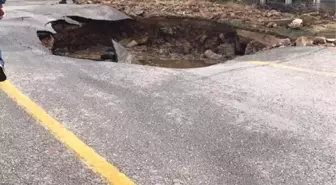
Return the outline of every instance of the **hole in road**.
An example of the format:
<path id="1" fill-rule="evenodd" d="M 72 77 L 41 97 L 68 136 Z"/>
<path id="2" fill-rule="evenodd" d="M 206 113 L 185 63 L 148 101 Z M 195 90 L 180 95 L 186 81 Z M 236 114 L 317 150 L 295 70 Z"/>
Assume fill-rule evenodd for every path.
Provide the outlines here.
<path id="1" fill-rule="evenodd" d="M 129 63 L 173 68 L 190 68 L 203 67 L 219 63 L 233 58 L 239 55 L 245 55 L 247 46 L 251 39 L 239 37 L 236 30 L 227 24 L 194 18 L 176 17 L 163 17 L 137 18 L 114 21 L 107 21 L 93 20 L 80 17 L 70 16 L 68 18 L 76 22 L 76 24 L 63 20 L 58 20 L 50 22 L 56 34 L 45 31 L 38 31 L 37 34 L 43 45 L 47 47 L 54 55 L 58 55 L 84 59 L 88 59 L 100 61 L 109 60 L 115 62 L 122 62 L 125 58 Z M 265 46 L 256 46 L 252 49 L 258 48 L 259 51 Z"/>

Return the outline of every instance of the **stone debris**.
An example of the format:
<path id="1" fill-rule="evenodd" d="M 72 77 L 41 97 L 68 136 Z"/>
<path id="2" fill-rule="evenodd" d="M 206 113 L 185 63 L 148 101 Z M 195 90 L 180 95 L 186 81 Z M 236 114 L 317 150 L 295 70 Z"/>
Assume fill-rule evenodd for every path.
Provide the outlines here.
<path id="1" fill-rule="evenodd" d="M 336 44 L 336 39 L 334 38 L 329 38 L 325 40 L 329 43 L 333 43 Z"/>
<path id="2" fill-rule="evenodd" d="M 216 52 L 217 53 L 222 55 L 225 56 L 226 59 L 231 59 L 235 57 L 235 48 L 234 44 L 225 43 L 227 44 L 222 44 L 217 47 Z"/>
<path id="3" fill-rule="evenodd" d="M 134 40 L 132 40 L 132 41 L 128 43 L 126 47 L 131 48 L 136 46 L 140 44 L 136 41 Z"/>
<path id="4" fill-rule="evenodd" d="M 204 54 L 206 58 L 218 60 L 222 58 L 222 55 L 216 53 L 209 49 L 205 51 Z"/>
<path id="5" fill-rule="evenodd" d="M 247 45 L 247 46 L 245 50 L 245 54 L 244 52 L 245 55 L 250 55 L 255 53 L 259 51 L 261 51 L 265 49 L 265 45 L 253 40 Z"/>
<path id="6" fill-rule="evenodd" d="M 328 47 L 335 47 L 335 44 L 333 43 L 327 43 L 323 46 Z"/>
<path id="7" fill-rule="evenodd" d="M 270 28 L 274 28 L 277 27 L 277 24 L 273 22 L 269 22 L 266 26 Z"/>
<path id="8" fill-rule="evenodd" d="M 293 29 L 297 29 L 302 27 L 303 25 L 303 20 L 301 19 L 294 19 L 289 25 L 288 23 L 288 27 L 292 28 Z"/>
<path id="9" fill-rule="evenodd" d="M 320 37 L 315 37 L 313 40 L 313 44 L 318 45 L 322 45 L 327 43 L 327 39 L 324 37 L 318 36 Z"/>
<path id="10" fill-rule="evenodd" d="M 288 38 L 284 39 L 281 39 L 280 41 L 280 45 L 283 46 L 291 46 L 291 44 L 292 44 L 290 39 Z"/>
<path id="11" fill-rule="evenodd" d="M 270 11 L 265 13 L 266 18 L 267 17 L 280 16 L 281 14 L 281 13 L 275 10 L 270 10 Z"/>
<path id="12" fill-rule="evenodd" d="M 295 45 L 300 47 L 301 46 L 306 46 L 308 41 L 308 38 L 304 36 L 300 36 L 302 37 L 298 37 L 295 42 Z"/>

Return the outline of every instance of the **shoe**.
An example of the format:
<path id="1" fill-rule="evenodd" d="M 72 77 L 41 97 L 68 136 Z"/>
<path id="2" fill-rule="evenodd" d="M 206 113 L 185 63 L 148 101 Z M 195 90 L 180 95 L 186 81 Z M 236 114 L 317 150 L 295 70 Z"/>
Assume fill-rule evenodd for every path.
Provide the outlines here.
<path id="1" fill-rule="evenodd" d="M 0 82 L 6 81 L 7 77 L 5 73 L 4 74 L 4 70 L 2 66 L 0 64 Z"/>

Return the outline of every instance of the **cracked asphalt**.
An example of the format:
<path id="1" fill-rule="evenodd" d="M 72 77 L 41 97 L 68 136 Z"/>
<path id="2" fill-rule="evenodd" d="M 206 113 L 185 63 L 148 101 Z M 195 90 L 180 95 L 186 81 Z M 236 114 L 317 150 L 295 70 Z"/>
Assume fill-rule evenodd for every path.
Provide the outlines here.
<path id="1" fill-rule="evenodd" d="M 335 48 L 324 48 L 314 47 L 280 48 L 248 56 L 241 57 L 226 63 L 203 68 L 180 70 L 137 65 L 87 61 L 50 55 L 41 45 L 36 35 L 37 30 L 45 29 L 44 24 L 50 20 L 75 13 L 80 16 L 119 19 L 123 16 L 112 8 L 87 5 L 85 9 L 75 5 L 50 5 L 51 1 L 9 1 L 7 5 L 7 15 L 0 23 L 0 41 L 6 65 L 9 81 L 84 142 L 139 185 L 224 185 L 281 185 L 332 185 L 336 184 L 336 63 Z M 74 153 L 69 150 L 5 94 L 0 91 L 0 184 L 46 184 L 50 185 L 87 184 L 103 184 L 107 182 L 86 166 Z"/>

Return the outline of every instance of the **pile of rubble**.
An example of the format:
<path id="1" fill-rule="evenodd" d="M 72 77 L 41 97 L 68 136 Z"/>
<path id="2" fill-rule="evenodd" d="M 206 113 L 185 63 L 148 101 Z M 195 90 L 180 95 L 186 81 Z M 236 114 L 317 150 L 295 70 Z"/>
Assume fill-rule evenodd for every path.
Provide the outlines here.
<path id="1" fill-rule="evenodd" d="M 240 55 L 248 55 L 260 51 L 279 47 L 300 46 L 313 46 L 336 47 L 335 37 L 336 23 L 328 17 L 315 12 L 295 15 L 274 10 L 263 10 L 252 6 L 229 3 L 225 4 L 220 4 L 202 0 L 185 2 L 144 0 L 140 1 L 130 0 L 118 0 L 104 1 L 100 0 L 90 1 L 85 0 L 80 3 L 101 3 L 110 5 L 130 15 L 133 19 L 107 22 L 101 22 L 97 20 L 86 20 L 79 25 L 72 25 L 60 20 L 52 21 L 53 28 L 58 31 L 56 35 L 41 36 L 45 33 L 39 35 L 43 44 L 55 54 L 79 58 L 98 60 L 110 59 L 114 61 L 123 54 L 115 54 L 116 43 L 112 42 L 112 39 L 134 56 L 137 61 L 130 61 L 135 64 L 140 61 L 163 60 L 187 61 L 202 61 L 207 65 L 223 62 Z"/>
<path id="2" fill-rule="evenodd" d="M 286 45 L 297 45 L 301 46 L 304 44 L 297 44 L 296 39 L 303 40 L 302 36 L 307 37 L 307 45 L 311 45 L 309 40 L 314 40 L 314 36 L 323 36 L 327 37 L 324 45 L 323 42 L 312 42 L 331 47 L 335 44 L 329 41 L 335 38 L 335 34 L 330 34 L 336 32 L 336 24 L 334 18 L 328 15 L 315 12 L 299 14 L 287 13 L 274 10 L 261 9 L 256 7 L 256 5 L 248 5 L 233 3 L 218 3 L 207 0 L 189 0 L 185 1 L 163 0 L 81 0 L 80 3 L 99 3 L 112 6 L 132 17 L 142 17 L 165 16 L 169 16 L 190 17 L 222 22 L 230 24 L 239 30 L 246 30 L 275 36 L 279 38 L 280 45 L 284 41 L 280 39 L 289 38 L 285 41 Z M 291 44 L 288 44 L 288 39 L 291 39 Z M 323 32 L 328 32 L 328 34 L 324 36 Z M 265 48 L 269 48 L 272 46 L 266 45 Z"/>

